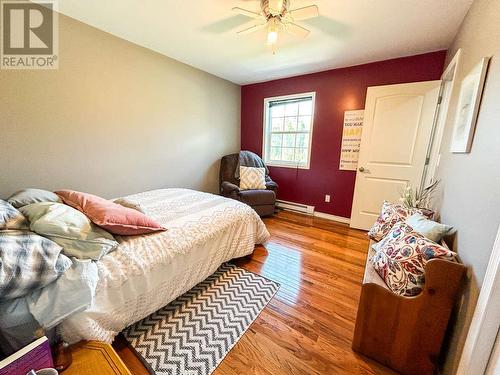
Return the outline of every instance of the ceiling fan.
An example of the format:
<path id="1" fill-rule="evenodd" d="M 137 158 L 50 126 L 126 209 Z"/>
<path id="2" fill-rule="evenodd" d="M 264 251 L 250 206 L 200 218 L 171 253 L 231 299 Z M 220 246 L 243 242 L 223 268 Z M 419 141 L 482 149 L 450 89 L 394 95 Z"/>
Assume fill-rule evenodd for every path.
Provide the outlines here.
<path id="1" fill-rule="evenodd" d="M 267 28 L 267 44 L 272 46 L 274 53 L 274 47 L 278 40 L 279 32 L 284 31 L 296 36 L 304 38 L 311 32 L 295 22 L 313 18 L 319 16 L 318 5 L 312 5 L 290 10 L 290 0 L 260 0 L 261 12 L 256 12 L 238 7 L 231 8 L 233 11 L 248 17 L 256 19 L 250 27 L 246 27 L 236 33 L 240 35 L 248 34 L 261 29 Z"/>

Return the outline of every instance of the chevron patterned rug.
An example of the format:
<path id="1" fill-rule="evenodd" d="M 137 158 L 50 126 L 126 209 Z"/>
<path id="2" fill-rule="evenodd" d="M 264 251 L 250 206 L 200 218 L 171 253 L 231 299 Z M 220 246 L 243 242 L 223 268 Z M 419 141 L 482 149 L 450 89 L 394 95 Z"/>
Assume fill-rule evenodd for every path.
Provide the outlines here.
<path id="1" fill-rule="evenodd" d="M 143 362 L 152 374 L 163 375 L 200 375 L 211 374 L 246 331 L 278 290 L 280 284 L 226 262 L 215 273 L 163 308 L 129 327 L 122 332 L 128 342 L 142 358 Z"/>

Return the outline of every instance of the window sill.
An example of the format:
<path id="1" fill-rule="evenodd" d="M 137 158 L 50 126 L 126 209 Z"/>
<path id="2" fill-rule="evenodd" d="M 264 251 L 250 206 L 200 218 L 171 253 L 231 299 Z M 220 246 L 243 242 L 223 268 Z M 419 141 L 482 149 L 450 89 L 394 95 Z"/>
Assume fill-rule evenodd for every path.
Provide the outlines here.
<path id="1" fill-rule="evenodd" d="M 266 166 L 271 167 L 289 168 L 296 169 L 304 169 L 309 170 L 311 166 L 307 165 L 288 164 L 282 164 L 269 162 L 265 162 Z"/>

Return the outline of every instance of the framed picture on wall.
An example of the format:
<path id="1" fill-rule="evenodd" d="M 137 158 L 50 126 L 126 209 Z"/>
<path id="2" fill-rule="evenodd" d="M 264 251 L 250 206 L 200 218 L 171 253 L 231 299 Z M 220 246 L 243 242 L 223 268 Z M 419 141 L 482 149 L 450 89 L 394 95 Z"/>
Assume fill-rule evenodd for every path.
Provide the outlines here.
<path id="1" fill-rule="evenodd" d="M 489 61 L 489 57 L 484 57 L 469 73 L 462 81 L 460 89 L 459 101 L 456 110 L 454 129 L 451 144 L 451 153 L 466 153 L 470 152 L 476 124 L 483 89 Z"/>

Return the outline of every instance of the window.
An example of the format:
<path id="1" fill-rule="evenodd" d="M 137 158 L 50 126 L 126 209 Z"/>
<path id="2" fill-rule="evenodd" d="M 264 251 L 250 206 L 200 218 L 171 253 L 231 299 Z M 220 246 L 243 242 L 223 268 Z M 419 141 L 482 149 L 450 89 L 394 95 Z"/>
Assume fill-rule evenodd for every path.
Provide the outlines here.
<path id="1" fill-rule="evenodd" d="M 314 112 L 315 92 L 280 97 L 266 98 L 264 102 L 264 136 L 263 153 L 265 163 L 271 166 L 278 166 L 309 169 Z"/>

